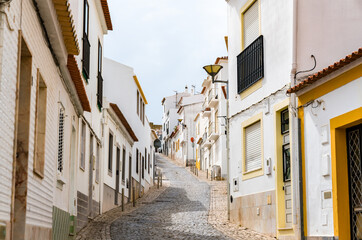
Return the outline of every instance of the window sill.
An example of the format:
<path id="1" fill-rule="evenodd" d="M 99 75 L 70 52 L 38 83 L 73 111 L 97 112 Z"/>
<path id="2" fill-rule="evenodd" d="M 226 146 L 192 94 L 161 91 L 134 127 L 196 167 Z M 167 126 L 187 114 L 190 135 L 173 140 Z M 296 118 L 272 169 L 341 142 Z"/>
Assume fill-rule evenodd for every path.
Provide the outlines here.
<path id="1" fill-rule="evenodd" d="M 112 176 L 112 171 L 110 170 L 108 170 L 108 174 L 111 178 Z"/>
<path id="2" fill-rule="evenodd" d="M 244 90 L 244 91 L 240 93 L 240 97 L 242 101 L 244 99 L 262 87 L 262 82 L 263 78 L 259 80 L 252 85 L 248 88 Z"/>
<path id="3" fill-rule="evenodd" d="M 260 169 L 256 169 L 248 172 L 243 172 L 242 175 L 242 180 L 246 180 L 250 179 L 264 175 L 264 171 L 263 168 L 258 168 Z"/>

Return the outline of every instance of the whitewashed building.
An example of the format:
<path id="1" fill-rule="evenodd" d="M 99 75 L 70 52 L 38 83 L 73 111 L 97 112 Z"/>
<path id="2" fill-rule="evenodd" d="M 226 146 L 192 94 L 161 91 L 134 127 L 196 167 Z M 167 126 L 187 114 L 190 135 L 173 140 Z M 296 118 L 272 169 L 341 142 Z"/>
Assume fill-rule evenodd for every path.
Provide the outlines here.
<path id="1" fill-rule="evenodd" d="M 104 150 L 102 159 L 107 159 L 108 161 L 103 163 L 102 171 L 103 169 L 103 182 L 101 198 L 102 198 L 102 212 L 105 212 L 122 204 L 122 190 L 124 195 L 124 203 L 129 202 L 131 191 L 129 187 L 129 179 L 131 178 L 132 160 L 132 156 L 134 143 L 138 141 L 138 139 L 129 123 L 117 105 L 113 103 L 108 103 L 104 98 L 103 124 Z"/>
<path id="2" fill-rule="evenodd" d="M 74 2 L 67 7 L 67 1 L 23 1 L 15 0 L 8 3 L 2 1 L 0 5 L 1 10 L 0 19 L 0 103 L 2 113 L 0 159 L 1 176 L 0 191 L 0 230 L 5 239 L 63 239 L 75 233 L 74 224 L 70 221 L 77 215 L 75 196 L 75 165 L 78 146 L 77 142 L 78 122 L 79 116 L 86 111 L 90 111 L 90 106 L 81 76 L 75 58 L 80 52 L 76 26 L 72 23 L 77 17 L 77 13 L 72 10 L 78 5 Z M 62 230 L 61 225 L 66 226 Z"/>
<path id="3" fill-rule="evenodd" d="M 91 111 L 83 114 L 78 123 L 79 133 L 78 144 L 79 148 L 77 160 L 76 176 L 77 204 L 77 231 L 87 224 L 89 220 L 101 212 L 101 183 L 96 180 L 96 169 L 94 166 L 100 165 L 96 162 L 102 161 L 100 152 L 104 151 L 102 141 L 102 130 L 101 126 L 103 101 L 103 37 L 108 31 L 113 29 L 109 13 L 108 6 L 106 1 L 92 0 L 79 0 L 72 10 L 75 15 L 75 26 L 77 33 L 81 54 L 75 58 L 81 69 L 81 73 L 90 105 Z"/>
<path id="4" fill-rule="evenodd" d="M 135 195 L 136 198 L 140 197 L 153 184 L 152 178 L 153 176 L 153 172 L 150 165 L 152 152 L 151 148 L 153 145 L 150 138 L 151 130 L 146 114 L 146 106 L 148 103 L 142 88 L 132 68 L 109 59 L 104 59 L 104 91 L 107 101 L 111 102 L 117 105 L 137 137 L 138 141 L 134 143 L 132 151 L 132 161 L 131 166 L 128 166 L 131 174 L 128 173 L 128 185 L 129 189 L 136 188 Z M 104 162 L 109 162 L 111 157 L 107 156 Z M 128 199 L 132 199 L 132 197 L 129 191 Z M 108 139 L 109 136 L 104 135 L 104 139 Z"/>
<path id="5" fill-rule="evenodd" d="M 300 119 L 302 156 L 305 172 L 303 177 L 305 186 L 306 215 L 308 236 L 331 237 L 337 236 L 341 239 L 360 239 L 362 235 L 362 177 L 361 143 L 362 131 L 362 47 L 357 51 L 352 53 L 314 74 L 303 79 L 289 90 L 288 93 L 295 93 L 298 97 L 298 115 Z"/>
<path id="6" fill-rule="evenodd" d="M 230 216 L 231 220 L 251 229 L 282 239 L 291 239 L 309 237 L 338 237 L 340 232 L 333 227 L 337 224 L 330 205 L 321 205 L 321 203 L 330 202 L 329 193 L 331 187 L 326 177 L 316 189 L 315 179 L 308 175 L 309 168 L 316 169 L 312 166 L 308 167 L 298 148 L 298 118 L 296 113 L 300 110 L 293 95 L 286 95 L 286 90 L 297 83 L 299 79 L 320 70 L 335 60 L 343 57 L 360 47 L 361 35 L 354 32 L 361 20 L 361 7 L 358 1 L 350 1 L 348 5 L 343 1 L 330 2 L 326 1 L 275 1 L 271 4 L 264 0 L 229 0 L 228 5 L 228 33 L 230 110 L 229 114 L 230 128 L 230 199 L 231 207 Z M 306 189 L 314 189 L 312 196 L 305 193 Z M 337 9 L 340 14 L 332 14 Z M 328 31 L 332 25 L 334 30 Z"/>
<path id="7" fill-rule="evenodd" d="M 187 96 L 191 95 L 188 91 L 188 89 L 186 85 L 185 91 L 181 93 L 177 93 L 174 95 L 166 97 L 163 98 L 162 102 L 161 102 L 163 107 L 162 124 L 162 150 L 165 155 L 170 156 L 171 156 L 171 152 L 170 151 L 172 147 L 171 145 L 171 141 L 170 136 L 175 129 L 175 128 L 179 123 L 178 119 L 179 119 L 178 111 L 179 109 L 177 105 L 179 101 L 183 96 Z"/>
<path id="8" fill-rule="evenodd" d="M 202 110 L 199 114 L 197 125 L 197 133 L 203 140 L 198 141 L 199 145 L 197 149 L 198 153 L 197 156 L 199 160 L 198 168 L 204 170 L 212 171 L 215 177 L 226 179 L 227 172 L 226 129 L 227 105 L 227 86 L 223 83 L 212 83 L 212 80 L 209 76 L 202 84 L 203 88 L 202 93 L 204 96 L 204 100 Z M 228 78 L 227 57 L 216 58 L 215 64 L 219 64 L 223 67 L 217 76 L 215 76 L 215 80 L 219 80 L 226 81 Z"/>
<path id="9" fill-rule="evenodd" d="M 191 91 L 191 95 L 182 97 L 178 103 L 178 108 L 179 108 L 177 112 L 179 121 L 179 146 L 181 153 L 181 159 L 178 155 L 177 159 L 185 165 L 195 164 L 196 160 L 196 128 L 194 121 L 196 114 L 201 111 L 204 99 L 203 95 L 199 94 L 195 94 Z M 194 143 L 192 143 L 191 139 L 194 139 Z"/>

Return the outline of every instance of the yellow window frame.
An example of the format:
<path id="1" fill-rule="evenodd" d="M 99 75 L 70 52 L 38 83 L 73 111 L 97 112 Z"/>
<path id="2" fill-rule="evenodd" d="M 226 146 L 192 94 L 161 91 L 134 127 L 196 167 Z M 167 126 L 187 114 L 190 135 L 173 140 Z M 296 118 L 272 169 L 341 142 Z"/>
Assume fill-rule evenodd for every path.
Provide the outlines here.
<path id="1" fill-rule="evenodd" d="M 263 126 L 263 112 L 260 112 L 242 123 L 241 128 L 242 126 L 242 180 L 245 180 L 257 177 L 264 175 L 264 147 Z M 245 167 L 246 159 L 245 138 L 245 129 L 249 126 L 259 121 L 260 121 L 261 141 L 261 168 L 246 172 Z"/>

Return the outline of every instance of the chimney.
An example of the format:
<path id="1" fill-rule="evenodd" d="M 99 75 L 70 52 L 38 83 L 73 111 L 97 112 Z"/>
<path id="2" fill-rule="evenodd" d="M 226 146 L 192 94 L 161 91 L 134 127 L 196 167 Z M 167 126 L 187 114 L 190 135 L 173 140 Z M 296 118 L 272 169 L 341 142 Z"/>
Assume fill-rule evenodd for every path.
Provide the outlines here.
<path id="1" fill-rule="evenodd" d="M 192 87 L 191 91 L 191 95 L 194 95 L 194 89 Z"/>
<path id="2" fill-rule="evenodd" d="M 185 89 L 185 93 L 188 93 L 188 86 L 186 84 Z"/>

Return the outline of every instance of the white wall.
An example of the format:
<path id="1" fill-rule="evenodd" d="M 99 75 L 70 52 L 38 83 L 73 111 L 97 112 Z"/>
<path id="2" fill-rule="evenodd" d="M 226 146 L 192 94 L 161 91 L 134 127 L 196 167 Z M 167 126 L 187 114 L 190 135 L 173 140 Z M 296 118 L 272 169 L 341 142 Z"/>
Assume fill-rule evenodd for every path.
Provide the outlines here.
<path id="1" fill-rule="evenodd" d="M 241 52 L 241 15 L 240 10 L 247 0 L 230 0 L 228 4 L 228 39 L 229 55 L 228 66 L 230 86 L 230 114 L 231 116 L 254 103 L 259 101 L 273 92 L 277 91 L 290 82 L 290 75 L 292 60 L 292 1 L 278 0 L 280 1 L 271 1 L 261 0 L 260 12 L 261 21 L 260 25 L 261 29 L 260 32 L 264 37 L 264 77 L 262 81 L 263 87 L 241 101 L 240 96 L 237 92 L 237 57 Z"/>
<path id="2" fill-rule="evenodd" d="M 325 200 L 322 199 L 322 192 L 327 191 L 332 191 L 331 164 L 329 160 L 329 169 L 330 175 L 326 177 L 322 176 L 322 157 L 325 155 L 331 156 L 330 129 L 330 119 L 338 116 L 358 108 L 362 107 L 362 95 L 359 93 L 362 88 L 362 77 L 349 83 L 315 100 L 318 101 L 324 101 L 324 104 L 316 107 L 317 102 L 304 108 L 305 159 L 306 179 L 306 190 L 307 194 L 306 198 L 308 227 L 308 236 L 334 236 L 333 219 L 333 199 Z M 322 145 L 322 132 L 328 135 L 328 142 Z M 323 215 L 327 215 L 327 225 L 323 226 Z M 325 110 L 322 109 L 324 105 Z"/>
<path id="3" fill-rule="evenodd" d="M 120 184 L 119 193 L 121 193 L 123 187 L 125 190 L 125 196 L 128 196 L 129 189 L 125 187 L 129 178 L 129 159 L 130 153 L 132 156 L 133 148 L 133 144 L 129 139 L 129 135 L 127 138 L 127 133 L 117 124 L 118 120 L 112 118 L 108 112 L 109 108 L 105 111 L 104 137 L 103 166 L 103 179 L 105 184 L 114 189 L 116 188 L 116 174 L 117 152 L 117 146 L 120 150 L 120 172 L 119 176 L 120 180 L 119 182 Z M 108 170 L 109 152 L 109 133 L 111 132 L 113 136 L 113 148 L 112 167 L 112 171 L 110 175 Z M 125 182 L 122 181 L 122 175 L 123 149 L 127 150 L 126 151 L 125 168 Z"/>
<path id="4" fill-rule="evenodd" d="M 132 68 L 109 59 L 105 58 L 103 63 L 104 71 L 103 78 L 104 76 L 104 96 L 106 96 L 108 101 L 112 103 L 116 103 L 126 118 L 138 139 L 138 142 L 135 142 L 132 155 L 133 156 L 132 169 L 132 176 L 139 182 L 139 174 L 136 173 L 136 148 L 140 151 L 143 157 L 145 154 L 145 148 L 147 149 L 147 153 L 150 153 L 150 134 L 151 130 L 146 115 L 144 125 L 137 113 L 137 92 L 138 88 L 133 78 L 134 72 Z M 145 170 L 145 178 L 149 174 Z M 146 183 L 142 178 L 142 186 Z"/>
<path id="5" fill-rule="evenodd" d="M 361 47 L 362 37 L 362 32 L 356 29 L 361 29 L 362 15 L 362 2 L 358 0 L 351 0 L 347 1 L 339 0 L 334 1 L 322 0 L 318 1 L 310 0 L 298 0 L 298 24 L 297 55 L 298 59 L 297 66 L 297 70 L 307 70 L 313 67 L 314 63 L 310 56 L 312 54 L 316 57 L 317 65 L 314 71 L 309 73 L 317 72 L 357 50 Z M 301 74 L 297 77 L 305 76 L 307 74 Z"/>
<path id="6" fill-rule="evenodd" d="M 64 105 L 67 116 L 65 120 L 64 167 L 64 176 L 67 180 L 69 161 L 70 147 L 69 143 L 72 118 L 77 119 L 74 107 L 67 92 L 62 80 L 59 75 L 58 70 L 47 45 L 32 2 L 27 0 L 23 2 L 22 24 L 21 28 L 23 36 L 32 55 L 32 75 L 33 83 L 31 88 L 29 150 L 28 173 L 27 215 L 26 224 L 40 226 L 48 228 L 52 228 L 52 204 L 68 212 L 68 201 L 69 181 L 63 187 L 63 191 L 56 189 L 57 156 L 58 146 L 58 131 L 59 101 Z M 13 1 L 10 8 L 6 9 L 13 32 L 6 23 L 2 21 L 0 31 L 4 31 L 4 37 L 0 46 L 3 56 L 1 64 L 0 95 L 0 111 L 2 112 L 0 128 L 1 135 L 0 140 L 0 167 L 1 171 L 0 184 L 0 220 L 10 221 L 10 217 L 12 178 L 14 129 L 15 117 L 17 66 L 18 42 L 18 34 L 20 27 L 20 1 Z M 36 93 L 37 68 L 39 70 L 47 87 L 47 109 L 45 151 L 44 179 L 40 178 L 33 173 L 34 144 Z"/>
<path id="7" fill-rule="evenodd" d="M 104 29 L 102 23 L 104 20 L 103 13 L 98 10 L 99 1 L 95 0 L 88 1 L 89 7 L 89 39 L 91 47 L 90 48 L 90 68 L 88 83 L 84 80 L 84 84 L 91 109 L 91 112 L 84 112 L 83 115 L 90 125 L 86 127 L 85 161 L 85 169 L 83 170 L 78 167 L 77 170 L 77 190 L 88 196 L 89 188 L 88 190 L 89 180 L 89 151 L 90 131 L 94 132 L 96 138 L 101 139 L 101 119 L 102 115 L 97 105 L 97 99 L 98 53 L 98 42 L 100 42 L 103 48 L 103 53 L 104 51 L 103 41 Z M 81 73 L 82 73 L 83 43 L 83 14 L 84 8 L 83 1 L 80 1 L 74 5 L 74 18 L 80 51 L 81 52 L 76 58 Z M 95 188 L 93 192 L 94 196 L 94 200 L 99 201 L 99 194 L 95 195 L 100 191 L 100 184 L 94 184 Z M 80 164 L 80 151 L 78 151 L 78 156 L 77 160 L 79 166 Z M 79 136 L 78 143 L 80 144 L 81 139 Z M 93 147 L 94 153 L 95 155 L 95 147 Z M 104 77 L 104 70 L 102 76 Z M 93 180 L 95 175 L 93 173 Z"/>

